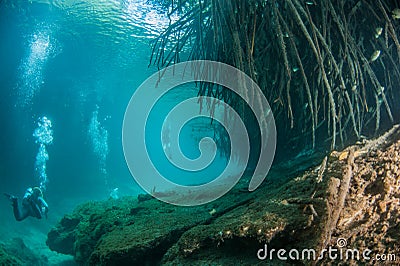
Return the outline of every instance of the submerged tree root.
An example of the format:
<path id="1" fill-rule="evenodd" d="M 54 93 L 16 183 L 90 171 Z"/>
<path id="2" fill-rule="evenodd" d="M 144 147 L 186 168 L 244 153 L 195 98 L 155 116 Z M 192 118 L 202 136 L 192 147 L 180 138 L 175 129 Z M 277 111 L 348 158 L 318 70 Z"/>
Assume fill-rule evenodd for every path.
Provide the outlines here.
<path id="1" fill-rule="evenodd" d="M 183 0 L 179 1 L 162 1 L 165 5 L 170 7 L 171 13 L 182 16 L 179 20 L 169 26 L 154 43 L 151 62 L 160 67 L 187 60 L 205 59 L 219 61 L 235 66 L 246 73 L 256 81 L 269 101 L 284 143 L 290 142 L 296 136 L 310 136 L 310 141 L 297 143 L 299 149 L 314 147 L 329 138 L 332 149 L 343 147 L 350 141 L 377 134 L 382 128 L 399 120 L 395 114 L 400 112 L 400 107 L 395 104 L 400 95 L 397 87 L 400 82 L 400 76 L 396 62 L 400 62 L 400 49 L 398 34 L 399 20 L 388 15 L 399 7 L 395 1 L 381 0 L 364 0 L 306 1 L 298 0 L 288 1 L 240 0 L 200 1 Z M 199 96 L 214 96 L 235 108 L 246 121 L 252 113 L 243 111 L 243 103 L 235 94 L 224 88 L 208 84 L 199 84 Z M 245 99 L 250 103 L 258 100 L 252 94 Z M 207 105 L 212 114 L 213 105 Z"/>

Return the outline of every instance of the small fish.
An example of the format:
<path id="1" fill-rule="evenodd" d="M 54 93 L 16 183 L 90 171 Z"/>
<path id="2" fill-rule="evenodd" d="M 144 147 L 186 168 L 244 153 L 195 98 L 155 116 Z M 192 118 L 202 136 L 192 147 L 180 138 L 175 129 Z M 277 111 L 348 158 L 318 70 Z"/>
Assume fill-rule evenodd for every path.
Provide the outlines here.
<path id="1" fill-rule="evenodd" d="M 375 52 L 371 55 L 370 62 L 373 62 L 377 60 L 380 55 L 381 51 L 379 50 L 375 50 L 377 51 L 373 51 Z"/>
<path id="2" fill-rule="evenodd" d="M 375 30 L 375 38 L 379 38 L 383 31 L 383 28 L 381 27 L 377 27 Z"/>
<path id="3" fill-rule="evenodd" d="M 314 2 L 310 1 L 309 1 L 304 2 L 308 5 L 314 5 Z"/>
<path id="4" fill-rule="evenodd" d="M 209 211 L 209 213 L 211 216 L 215 214 L 217 213 L 215 212 L 217 212 L 215 208 L 213 208 L 213 209 Z"/>
<path id="5" fill-rule="evenodd" d="M 392 18 L 395 19 L 400 19 L 400 9 L 398 8 L 394 8 L 396 9 L 392 10 Z"/>
<path id="6" fill-rule="evenodd" d="M 294 72 L 294 73 L 298 71 L 300 69 L 297 67 L 293 67 L 292 71 Z"/>

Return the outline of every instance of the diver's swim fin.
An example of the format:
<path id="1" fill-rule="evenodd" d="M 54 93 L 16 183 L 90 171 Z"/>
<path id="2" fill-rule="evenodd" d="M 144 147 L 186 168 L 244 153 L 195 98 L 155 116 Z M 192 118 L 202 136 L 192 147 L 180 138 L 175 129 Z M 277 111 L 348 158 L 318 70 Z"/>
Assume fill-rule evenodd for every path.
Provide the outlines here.
<path id="1" fill-rule="evenodd" d="M 18 199 L 14 196 L 10 194 L 6 193 L 3 194 L 9 199 L 9 200 L 13 202 L 17 200 Z"/>

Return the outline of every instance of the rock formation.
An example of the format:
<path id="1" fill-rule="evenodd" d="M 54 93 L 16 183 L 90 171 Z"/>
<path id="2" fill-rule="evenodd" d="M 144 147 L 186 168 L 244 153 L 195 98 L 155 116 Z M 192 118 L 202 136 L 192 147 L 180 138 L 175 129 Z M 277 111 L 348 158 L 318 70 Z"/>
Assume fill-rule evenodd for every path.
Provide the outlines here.
<path id="1" fill-rule="evenodd" d="M 87 203 L 80 206 L 71 214 L 66 216 L 49 232 L 47 243 L 51 249 L 66 254 L 73 254 L 78 263 L 94 265 L 133 265 L 139 262 L 149 265 L 159 264 L 166 265 L 231 265 L 239 263 L 243 265 L 265 265 L 265 260 L 272 260 L 275 265 L 293 265 L 293 263 L 309 265 L 335 265 L 341 262 L 352 265 L 364 264 L 371 265 L 376 263 L 377 255 L 389 266 L 400 262 L 400 214 L 400 130 L 398 125 L 379 138 L 351 146 L 340 152 L 334 151 L 323 159 L 309 158 L 297 165 L 295 160 L 273 168 L 263 186 L 253 193 L 246 191 L 247 183 L 244 177 L 231 192 L 218 200 L 203 206 L 187 208 L 169 205 L 148 197 L 130 198 Z M 276 253 L 280 249 L 284 249 L 287 260 L 280 260 Z M 328 251 L 332 251 L 338 258 L 329 257 Z M 307 170 L 300 173 L 296 170 L 306 166 Z M 302 254 L 315 250 L 315 258 L 310 253 Z M 270 249 L 275 249 L 270 258 Z M 322 252 L 323 257 L 317 260 Z"/>

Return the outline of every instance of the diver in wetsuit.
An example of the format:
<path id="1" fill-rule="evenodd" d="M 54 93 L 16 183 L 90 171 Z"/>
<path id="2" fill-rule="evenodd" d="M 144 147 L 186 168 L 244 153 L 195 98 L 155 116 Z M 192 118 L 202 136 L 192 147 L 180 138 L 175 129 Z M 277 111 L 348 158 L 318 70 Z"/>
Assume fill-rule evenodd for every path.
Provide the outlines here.
<path id="1" fill-rule="evenodd" d="M 22 205 L 18 204 L 18 198 L 12 195 L 4 193 L 12 202 L 13 210 L 16 221 L 21 221 L 30 216 L 39 219 L 43 217 L 47 217 L 48 209 L 48 205 L 43 198 L 43 193 L 39 187 L 35 187 L 33 188 L 28 188 L 26 191 L 21 204 Z"/>

